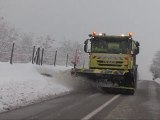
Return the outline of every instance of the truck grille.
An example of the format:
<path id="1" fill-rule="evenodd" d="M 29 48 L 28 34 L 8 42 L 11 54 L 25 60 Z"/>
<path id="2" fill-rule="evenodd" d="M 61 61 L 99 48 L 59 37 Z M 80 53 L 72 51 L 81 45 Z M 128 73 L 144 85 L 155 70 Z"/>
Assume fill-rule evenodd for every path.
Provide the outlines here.
<path id="1" fill-rule="evenodd" d="M 124 61 L 109 61 L 97 60 L 98 65 L 101 66 L 116 66 L 121 67 L 123 65 Z"/>

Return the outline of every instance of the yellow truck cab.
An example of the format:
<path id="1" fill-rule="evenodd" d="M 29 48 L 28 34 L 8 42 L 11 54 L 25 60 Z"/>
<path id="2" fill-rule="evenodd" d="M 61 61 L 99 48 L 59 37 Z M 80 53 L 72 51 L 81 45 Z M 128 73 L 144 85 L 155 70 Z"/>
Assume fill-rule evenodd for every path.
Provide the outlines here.
<path id="1" fill-rule="evenodd" d="M 76 68 L 72 69 L 72 72 L 76 73 L 76 74 L 84 76 L 90 79 L 99 83 L 100 83 L 101 87 L 118 88 L 122 88 L 127 90 L 131 90 L 133 95 L 135 90 L 137 81 L 137 69 L 138 65 L 136 63 L 136 56 L 139 52 L 139 42 L 136 41 L 132 39 L 132 32 L 127 35 L 113 36 L 115 35 L 106 35 L 105 33 L 101 33 L 97 35 L 94 31 L 93 34 L 89 34 L 89 39 L 87 39 L 84 43 L 84 51 L 89 54 L 89 68 Z"/>

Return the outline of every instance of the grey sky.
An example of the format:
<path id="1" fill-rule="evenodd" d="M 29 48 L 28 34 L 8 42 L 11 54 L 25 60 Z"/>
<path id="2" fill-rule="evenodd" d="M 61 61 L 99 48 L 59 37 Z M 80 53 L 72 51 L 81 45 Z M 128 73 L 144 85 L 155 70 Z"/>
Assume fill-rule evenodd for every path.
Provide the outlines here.
<path id="1" fill-rule="evenodd" d="M 151 62 L 153 58 L 153 54 L 158 50 L 160 50 L 160 41 L 158 37 L 160 30 L 160 16 L 158 13 L 160 10 L 160 0 L 0 0 L 0 14 L 5 17 L 5 19 L 19 30 L 25 32 L 33 32 L 37 34 L 49 34 L 58 41 L 65 39 L 84 41 L 87 37 L 89 33 L 93 31 L 102 32 L 109 34 L 126 34 L 129 32 L 133 32 L 133 38 L 141 43 L 141 52 L 138 56 L 138 61 L 141 79 L 151 79 L 151 75 L 149 73 L 149 67 Z"/>

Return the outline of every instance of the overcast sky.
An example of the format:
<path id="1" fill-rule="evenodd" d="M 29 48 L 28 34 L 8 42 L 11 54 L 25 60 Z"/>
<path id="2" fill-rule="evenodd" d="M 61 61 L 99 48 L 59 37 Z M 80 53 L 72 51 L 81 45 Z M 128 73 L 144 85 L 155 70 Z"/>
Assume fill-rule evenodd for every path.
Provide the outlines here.
<path id="1" fill-rule="evenodd" d="M 160 33 L 160 13 L 159 15 L 160 7 L 160 0 L 0 0 L 0 15 L 4 17 L 10 24 L 20 31 L 25 32 L 31 32 L 44 35 L 49 34 L 57 41 L 60 41 L 65 39 L 74 40 L 84 41 L 92 31 L 100 32 L 104 32 L 108 34 L 113 34 L 117 35 L 124 34 L 128 34 L 128 32 L 133 32 L 133 38 L 141 43 L 140 53 L 138 56 L 138 60 L 140 75 L 141 79 L 152 79 L 151 75 L 149 72 L 149 67 L 152 61 L 154 53 L 160 49 L 160 41 L 159 37 Z"/>

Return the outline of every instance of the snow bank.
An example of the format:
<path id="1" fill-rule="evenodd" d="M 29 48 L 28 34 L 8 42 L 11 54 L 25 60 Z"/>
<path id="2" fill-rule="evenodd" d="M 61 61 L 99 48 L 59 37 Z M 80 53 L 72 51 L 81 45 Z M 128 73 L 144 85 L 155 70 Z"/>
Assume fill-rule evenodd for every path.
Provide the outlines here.
<path id="1" fill-rule="evenodd" d="M 72 90 L 69 86 L 65 86 L 59 83 L 53 81 L 59 81 L 57 76 L 56 78 L 55 76 L 59 75 L 63 72 L 68 69 L 70 69 L 70 67 L 58 66 L 55 67 L 51 66 L 40 66 L 32 65 L 31 63 L 25 64 L 15 64 L 11 65 L 8 63 L 4 63 L 0 62 L 0 112 L 13 109 L 22 106 L 28 105 L 34 103 L 38 101 L 45 100 L 45 99 L 54 95 L 66 92 Z M 51 76 L 49 77 L 46 76 Z"/>
<path id="2" fill-rule="evenodd" d="M 158 79 L 155 79 L 155 83 L 156 82 L 160 84 L 160 78 L 156 78 Z"/>

